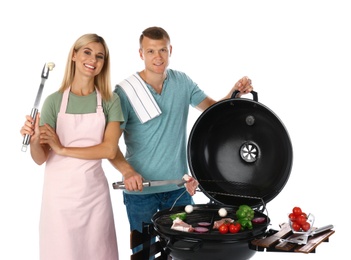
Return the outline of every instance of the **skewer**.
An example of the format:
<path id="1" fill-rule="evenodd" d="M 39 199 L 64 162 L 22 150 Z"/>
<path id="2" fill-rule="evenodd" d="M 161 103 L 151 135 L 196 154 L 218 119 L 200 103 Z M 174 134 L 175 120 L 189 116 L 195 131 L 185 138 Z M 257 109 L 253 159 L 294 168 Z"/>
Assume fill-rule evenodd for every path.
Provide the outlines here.
<path id="1" fill-rule="evenodd" d="M 41 76 L 41 81 L 33 107 L 30 114 L 33 119 L 33 124 L 35 124 L 36 117 L 38 110 L 45 82 L 49 75 L 49 71 L 52 71 L 55 66 L 56 65 L 52 62 L 47 62 L 49 63 L 45 64 L 44 65 Z M 27 148 L 30 142 L 30 137 L 32 137 L 28 134 L 26 134 L 23 139 L 22 146 L 22 151 L 25 152 L 27 151 Z"/>

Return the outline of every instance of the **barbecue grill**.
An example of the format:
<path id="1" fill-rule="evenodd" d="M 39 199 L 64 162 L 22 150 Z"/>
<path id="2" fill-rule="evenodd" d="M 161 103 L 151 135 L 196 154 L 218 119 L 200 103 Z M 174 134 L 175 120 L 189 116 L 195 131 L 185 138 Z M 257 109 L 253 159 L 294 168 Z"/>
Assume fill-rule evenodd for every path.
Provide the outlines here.
<path id="1" fill-rule="evenodd" d="M 190 260 L 202 259 L 218 259 L 223 260 L 230 259 L 243 260 L 250 259 L 256 252 L 250 248 L 250 241 L 265 236 L 270 219 L 266 212 L 266 204 L 277 196 L 286 184 L 289 178 L 293 160 L 293 150 L 289 135 L 284 125 L 275 113 L 259 102 L 257 92 L 251 92 L 253 99 L 235 98 L 238 92 L 234 92 L 230 99 L 218 102 L 204 111 L 195 123 L 189 136 L 188 147 L 188 155 L 189 167 L 192 174 L 198 181 L 200 190 L 210 199 L 210 203 L 206 204 L 194 205 L 193 213 L 187 214 L 186 223 L 197 226 L 199 222 L 210 222 L 212 228 L 214 221 L 221 219 L 217 212 L 221 208 L 225 208 L 228 213 L 227 217 L 235 219 L 235 214 L 240 205 L 247 204 L 255 210 L 255 217 L 263 217 L 267 220 L 261 224 L 254 224 L 253 229 L 241 231 L 237 233 L 220 234 L 217 229 L 211 228 L 207 233 L 185 232 L 171 229 L 172 223 L 170 215 L 184 211 L 184 207 L 177 207 L 157 212 L 152 219 L 152 224 L 157 235 L 163 244 L 166 251 L 173 259 Z"/>

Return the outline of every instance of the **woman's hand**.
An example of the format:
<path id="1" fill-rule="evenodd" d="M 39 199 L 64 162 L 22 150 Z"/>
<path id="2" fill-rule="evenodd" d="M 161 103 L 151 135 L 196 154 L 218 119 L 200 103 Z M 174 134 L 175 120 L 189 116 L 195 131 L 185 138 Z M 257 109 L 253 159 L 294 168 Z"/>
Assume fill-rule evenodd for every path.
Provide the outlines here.
<path id="1" fill-rule="evenodd" d="M 27 134 L 31 135 L 30 142 L 30 149 L 32 158 L 37 165 L 42 165 L 46 160 L 48 155 L 49 149 L 49 147 L 41 145 L 40 139 L 40 135 L 41 127 L 39 127 L 40 115 L 41 114 L 37 113 L 35 123 L 31 116 L 27 115 L 26 118 L 27 119 L 20 131 L 21 135 L 24 136 Z"/>
<path id="2" fill-rule="evenodd" d="M 59 140 L 58 136 L 55 131 L 50 125 L 46 124 L 40 129 L 40 143 L 49 145 L 50 147 L 55 153 L 60 155 L 64 147 L 62 145 Z"/>
<path id="3" fill-rule="evenodd" d="M 39 123 L 40 117 L 38 112 L 36 116 L 36 120 L 34 123 L 34 119 L 29 115 L 26 115 L 26 120 L 24 124 L 20 130 L 20 132 L 23 137 L 28 134 L 29 135 L 31 136 L 30 143 L 33 143 L 38 142 L 39 138 L 39 132 L 40 134 L 39 127 Z"/>

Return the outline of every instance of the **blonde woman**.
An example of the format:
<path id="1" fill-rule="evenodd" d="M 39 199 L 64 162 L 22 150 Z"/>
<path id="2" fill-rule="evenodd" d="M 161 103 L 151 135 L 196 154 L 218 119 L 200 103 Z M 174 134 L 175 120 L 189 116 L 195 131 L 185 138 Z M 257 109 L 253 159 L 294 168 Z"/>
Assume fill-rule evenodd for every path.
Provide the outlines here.
<path id="1" fill-rule="evenodd" d="M 58 91 L 53 93 L 46 98 L 41 111 L 37 116 L 35 123 L 31 116 L 26 116 L 26 121 L 20 132 L 23 136 L 27 134 L 31 135 L 30 144 L 30 152 L 34 162 L 40 165 L 46 162 L 40 222 L 40 260 L 114 260 L 118 259 L 117 241 L 108 183 L 101 165 L 103 158 L 111 159 L 115 157 L 118 146 L 118 141 L 120 134 L 120 124 L 123 120 L 119 96 L 112 92 L 110 80 L 110 59 L 109 50 L 103 38 L 95 34 L 85 34 L 76 40 L 69 53 L 62 84 Z"/>

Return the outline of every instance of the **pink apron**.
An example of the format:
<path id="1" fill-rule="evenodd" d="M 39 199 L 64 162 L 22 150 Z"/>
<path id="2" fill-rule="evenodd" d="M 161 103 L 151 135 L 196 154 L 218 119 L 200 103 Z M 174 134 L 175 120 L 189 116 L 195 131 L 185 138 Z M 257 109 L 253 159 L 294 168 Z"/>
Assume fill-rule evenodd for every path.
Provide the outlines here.
<path id="1" fill-rule="evenodd" d="M 61 156 L 51 152 L 46 163 L 40 225 L 40 260 L 118 260 L 117 242 L 111 201 L 107 179 L 101 166 L 102 160 L 87 160 Z M 70 88 L 64 92 L 60 110 L 58 115 L 56 131 L 63 146 L 80 147 L 91 146 L 101 143 L 105 128 L 105 118 L 101 104 L 101 96 L 97 89 L 97 99 L 98 105 L 96 113 L 84 114 L 65 114 Z"/>

